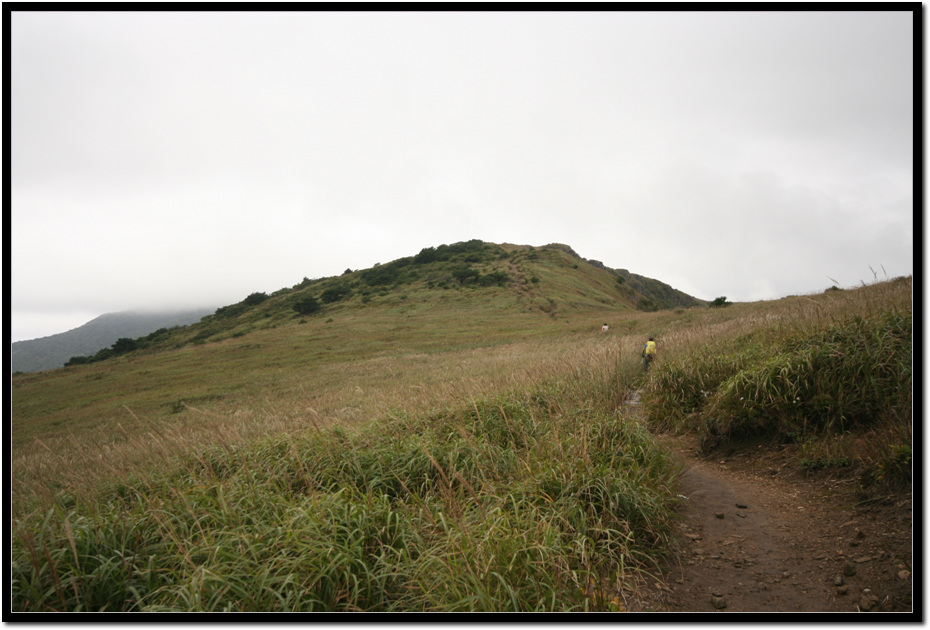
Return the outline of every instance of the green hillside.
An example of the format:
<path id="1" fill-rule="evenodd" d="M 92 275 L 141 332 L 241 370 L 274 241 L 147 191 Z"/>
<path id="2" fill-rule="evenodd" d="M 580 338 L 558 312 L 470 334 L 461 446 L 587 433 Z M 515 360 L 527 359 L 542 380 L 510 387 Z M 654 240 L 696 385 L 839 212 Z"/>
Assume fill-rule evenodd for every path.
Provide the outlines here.
<path id="1" fill-rule="evenodd" d="M 73 358 L 72 365 L 104 359 L 134 351 L 156 351 L 243 337 L 254 332 L 322 318 L 340 322 L 332 327 L 367 326 L 374 332 L 383 328 L 391 338 L 426 317 L 438 336 L 404 339 L 420 349 L 448 349 L 473 343 L 480 330 L 484 344 L 512 339 L 511 335 L 532 328 L 533 321 L 548 331 L 554 322 L 583 313 L 603 313 L 609 319 L 612 314 L 698 306 L 706 303 L 660 282 L 621 270 L 612 270 L 595 261 L 585 261 L 566 245 L 554 244 L 541 247 L 502 245 L 472 241 L 426 248 L 417 254 L 364 270 L 347 270 L 341 276 L 304 281 L 291 288 L 282 289 L 271 294 L 253 293 L 238 303 L 225 306 L 195 324 L 115 345 L 94 356 Z"/>

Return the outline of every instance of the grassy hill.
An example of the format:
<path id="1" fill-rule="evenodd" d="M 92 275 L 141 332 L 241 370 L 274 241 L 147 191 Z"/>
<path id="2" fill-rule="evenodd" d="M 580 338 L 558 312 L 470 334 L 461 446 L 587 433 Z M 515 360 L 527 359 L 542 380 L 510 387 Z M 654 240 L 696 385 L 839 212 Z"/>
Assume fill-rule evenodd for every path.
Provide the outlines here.
<path id="1" fill-rule="evenodd" d="M 162 331 L 86 357 L 73 357 L 72 364 L 104 360 L 131 352 L 156 352 L 244 337 L 255 332 L 324 318 L 349 326 L 369 324 L 366 336 L 376 335 L 383 325 L 392 340 L 405 321 L 427 332 L 427 337 L 404 340 L 419 347 L 447 349 L 463 341 L 469 345 L 475 335 L 488 336 L 481 344 L 510 339 L 515 332 L 533 328 L 533 323 L 548 331 L 554 323 L 585 313 L 604 313 L 608 319 L 618 313 L 698 306 L 706 303 L 660 282 L 621 270 L 612 270 L 595 261 L 585 261 L 566 245 L 553 244 L 542 247 L 498 245 L 476 240 L 424 249 L 416 255 L 364 270 L 347 270 L 342 276 L 309 280 L 271 294 L 253 293 L 238 303 L 222 307 L 199 322 L 178 330 Z M 418 323 L 418 318 L 430 318 L 429 326 Z M 429 338 L 435 328 L 439 336 Z"/>
<path id="2" fill-rule="evenodd" d="M 642 292 L 619 272 L 579 258 L 564 246 L 533 248 L 471 242 L 461 249 L 430 248 L 411 258 L 247 299 L 151 343 L 107 360 L 40 373 L 14 375 L 12 399 L 13 607 L 22 610 L 622 610 L 623 594 L 642 587 L 655 560 L 667 551 L 675 509 L 676 469 L 650 431 L 691 431 L 700 434 L 707 449 L 736 448 L 747 435 L 796 444 L 796 465 L 863 477 L 877 493 L 910 480 L 911 279 L 903 278 L 867 287 L 716 308 L 682 308 L 669 294 Z M 648 335 L 657 337 L 661 355 L 647 378 L 639 362 L 639 350 Z M 645 421 L 622 404 L 634 389 L 643 392 Z M 313 314 L 294 310 L 311 297 L 321 305 Z"/>
<path id="3" fill-rule="evenodd" d="M 542 314 L 554 320 L 583 312 L 600 311 L 621 312 L 657 310 L 663 308 L 699 306 L 706 303 L 660 282 L 586 261 L 566 246 L 555 244 L 542 247 L 499 245 L 476 241 L 423 249 L 419 254 L 361 271 L 346 270 L 341 276 L 314 280 L 306 279 L 295 287 L 278 291 L 269 296 L 251 296 L 242 302 L 219 309 L 201 325 L 190 327 L 187 335 L 177 336 L 162 347 L 221 340 L 233 335 L 239 336 L 303 319 L 295 314 L 294 305 L 311 297 L 323 306 L 314 316 L 326 318 L 387 315 L 388 319 L 426 314 L 467 324 L 472 318 L 460 318 L 457 313 L 460 308 L 485 320 L 498 314 L 528 321 Z M 441 324 L 447 340 L 455 327 Z"/>
<path id="4" fill-rule="evenodd" d="M 660 295 L 636 293 L 617 280 L 622 274 L 585 261 L 564 245 L 537 247 L 470 242 L 424 249 L 416 256 L 330 278 L 308 280 L 269 295 L 250 296 L 241 302 L 221 308 L 193 324 L 135 340 L 135 349 L 123 354 L 105 353 L 106 360 L 74 365 L 42 375 L 15 375 L 13 441 L 18 446 L 64 439 L 91 429 L 109 438 L 129 425 L 144 426 L 131 413 L 170 427 L 186 417 L 185 407 L 205 405 L 247 413 L 239 405 L 268 395 L 291 401 L 306 398 L 317 376 L 331 372 L 330 378 L 383 364 L 390 372 L 367 374 L 363 385 L 393 378 L 416 366 L 458 361 L 465 365 L 470 352 L 514 352 L 513 344 L 543 344 L 597 331 L 605 321 L 629 331 L 647 313 L 637 308 L 642 302 L 664 303 Z M 298 314 L 293 305 L 312 297 L 322 305 L 312 314 Z M 699 300 L 680 294 L 677 299 L 699 304 Z M 416 377 L 434 381 L 434 373 Z M 342 416 L 354 407 L 343 405 Z M 265 410 L 250 408 L 248 413 L 261 413 Z"/>

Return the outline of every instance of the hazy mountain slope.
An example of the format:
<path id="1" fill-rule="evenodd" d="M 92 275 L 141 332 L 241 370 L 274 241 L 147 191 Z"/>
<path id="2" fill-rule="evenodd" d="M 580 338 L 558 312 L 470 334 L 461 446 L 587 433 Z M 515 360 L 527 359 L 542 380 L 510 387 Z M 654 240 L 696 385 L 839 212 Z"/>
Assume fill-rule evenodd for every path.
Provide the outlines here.
<path id="1" fill-rule="evenodd" d="M 255 294 L 238 303 L 217 309 L 216 313 L 151 346 L 156 349 L 219 341 L 312 318 L 361 317 L 407 315 L 411 312 L 449 321 L 451 327 L 469 326 L 464 317 L 485 321 L 492 316 L 503 320 L 520 315 L 553 318 L 587 312 L 603 317 L 611 312 L 646 311 L 697 306 L 707 303 L 674 289 L 667 284 L 581 258 L 566 245 L 554 244 L 539 247 L 471 241 L 425 248 L 418 254 L 363 270 L 347 270 L 340 276 L 304 281 L 291 288 L 284 288 L 269 295 Z M 317 312 L 300 313 L 294 308 L 309 300 L 320 305 Z"/>
<path id="2" fill-rule="evenodd" d="M 69 331 L 33 340 L 14 342 L 11 351 L 12 371 L 32 372 L 62 367 L 71 357 L 91 354 L 110 346 L 120 338 L 135 338 L 149 334 L 161 328 L 169 328 L 190 324 L 213 312 L 213 308 L 193 310 L 155 313 L 124 312 L 104 314 L 79 327 Z"/>
<path id="3" fill-rule="evenodd" d="M 698 306 L 706 303 L 656 280 L 605 267 L 601 262 L 584 260 L 567 245 L 553 244 L 540 247 L 470 241 L 424 248 L 417 254 L 362 270 L 347 270 L 341 276 L 304 280 L 293 287 L 280 289 L 269 295 L 254 292 L 240 302 L 219 308 L 211 315 L 192 317 L 192 324 L 105 357 L 86 357 L 96 361 L 127 352 L 157 352 L 241 337 L 254 332 L 320 320 L 367 321 L 396 331 L 382 338 L 385 343 L 396 338 L 397 323 L 421 318 L 431 330 L 444 321 L 445 330 L 432 347 L 459 345 L 455 338 L 469 338 L 465 330 L 498 331 L 502 342 L 508 330 L 526 330 L 529 322 L 548 322 L 590 312 L 593 326 L 616 313 Z M 164 324 L 133 334 L 124 330 L 103 340 L 92 348 L 82 349 L 72 346 L 55 357 L 59 366 L 72 357 L 86 355 L 112 344 L 119 337 L 135 338 L 153 331 Z M 27 370 L 14 362 L 14 369 Z"/>

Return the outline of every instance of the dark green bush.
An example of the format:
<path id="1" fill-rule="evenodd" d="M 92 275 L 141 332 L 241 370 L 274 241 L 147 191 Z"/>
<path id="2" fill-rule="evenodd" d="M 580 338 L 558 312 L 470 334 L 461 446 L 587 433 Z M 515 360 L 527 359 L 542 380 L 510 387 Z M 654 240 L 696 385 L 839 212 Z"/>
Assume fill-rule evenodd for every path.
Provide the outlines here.
<path id="1" fill-rule="evenodd" d="M 149 342 L 154 342 L 167 337 L 170 332 L 168 328 L 163 327 L 144 337 L 144 341 Z"/>
<path id="2" fill-rule="evenodd" d="M 439 258 L 435 247 L 429 247 L 421 250 L 414 258 L 413 263 L 419 265 L 428 264 L 437 261 Z"/>
<path id="3" fill-rule="evenodd" d="M 348 297 L 352 294 L 352 289 L 345 283 L 332 286 L 323 291 L 320 298 L 324 303 L 332 303 Z"/>
<path id="4" fill-rule="evenodd" d="M 477 282 L 483 286 L 503 286 L 510 281 L 510 277 L 508 273 L 501 271 L 497 271 L 489 274 L 478 275 Z"/>
<path id="5" fill-rule="evenodd" d="M 304 315 L 314 314 L 322 309 L 322 306 L 316 298 L 312 296 L 307 296 L 295 302 L 292 308 L 298 313 Z"/>
<path id="6" fill-rule="evenodd" d="M 385 286 L 394 284 L 401 279 L 401 268 L 393 263 L 374 267 L 361 273 L 361 277 L 362 281 L 371 286 Z"/>
<path id="7" fill-rule="evenodd" d="M 480 272 L 466 264 L 460 264 L 453 268 L 451 272 L 453 278 L 461 284 L 465 284 L 476 279 L 480 276 Z"/>
<path id="8" fill-rule="evenodd" d="M 124 354 L 137 349 L 139 344 L 134 340 L 130 338 L 120 338 L 111 346 L 114 354 Z"/>
<path id="9" fill-rule="evenodd" d="M 227 319 L 236 317 L 242 314 L 248 310 L 249 306 L 243 302 L 218 308 L 214 313 L 214 317 L 221 319 Z"/>
<path id="10" fill-rule="evenodd" d="M 261 292 L 255 292 L 246 297 L 243 301 L 243 304 L 250 306 L 256 305 L 260 304 L 268 299 L 268 294 Z"/>
<path id="11" fill-rule="evenodd" d="M 648 312 L 654 312 L 659 310 L 659 306 L 654 302 L 651 299 L 643 297 L 636 304 L 636 308 L 641 311 Z"/>

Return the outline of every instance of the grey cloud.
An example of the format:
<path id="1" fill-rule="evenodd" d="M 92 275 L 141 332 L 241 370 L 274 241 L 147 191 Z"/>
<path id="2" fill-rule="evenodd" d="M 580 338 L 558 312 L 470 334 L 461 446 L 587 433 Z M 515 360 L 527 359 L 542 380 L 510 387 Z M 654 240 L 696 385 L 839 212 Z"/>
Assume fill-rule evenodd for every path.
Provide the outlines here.
<path id="1" fill-rule="evenodd" d="M 879 257 L 900 276 L 913 268 L 913 35 L 910 12 L 454 12 L 420 13 L 13 12 L 11 23 L 13 257 L 13 319 L 22 308 L 122 310 L 148 300 L 190 303 L 199 296 L 231 303 L 245 295 L 408 255 L 428 246 L 472 238 L 532 244 L 567 242 L 582 256 L 658 278 L 702 298 L 763 299 L 820 288 L 825 274 L 853 278 Z M 142 292 L 135 274 L 151 279 Z"/>

